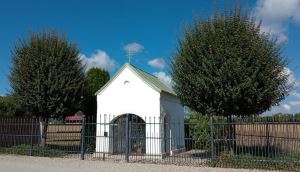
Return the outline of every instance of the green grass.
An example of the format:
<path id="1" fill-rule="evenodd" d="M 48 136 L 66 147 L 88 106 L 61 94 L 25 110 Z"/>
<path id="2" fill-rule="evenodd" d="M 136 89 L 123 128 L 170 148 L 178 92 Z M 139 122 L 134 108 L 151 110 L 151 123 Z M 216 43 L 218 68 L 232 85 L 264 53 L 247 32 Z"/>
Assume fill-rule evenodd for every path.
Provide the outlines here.
<path id="1" fill-rule="evenodd" d="M 58 150 L 47 148 L 49 147 L 36 146 L 36 145 L 32 147 L 32 151 L 29 150 L 31 150 L 31 146 L 29 145 L 17 145 L 19 146 L 15 146 L 7 148 L 0 148 L 0 154 L 7 154 L 24 155 L 30 155 L 30 151 L 32 156 L 47 157 L 63 157 L 67 154 L 63 152 Z"/>
<path id="2" fill-rule="evenodd" d="M 221 146 L 215 145 L 214 161 L 209 160 L 207 165 L 212 166 L 232 168 L 238 168 L 257 169 L 280 170 L 289 171 L 287 170 L 296 171 L 300 171 L 300 152 L 289 150 L 280 149 L 280 148 L 272 146 L 268 147 L 264 146 L 236 146 L 233 152 L 227 150 L 226 146 Z"/>
<path id="3" fill-rule="evenodd" d="M 215 165 L 218 167 L 242 168 L 253 169 L 259 169 L 280 170 L 285 170 L 300 171 L 300 162 L 299 158 L 300 158 L 299 154 L 296 155 L 295 153 L 279 154 L 275 157 L 268 157 L 258 156 L 251 154 L 235 154 L 227 152 L 224 152 L 219 155 L 215 161 Z"/>

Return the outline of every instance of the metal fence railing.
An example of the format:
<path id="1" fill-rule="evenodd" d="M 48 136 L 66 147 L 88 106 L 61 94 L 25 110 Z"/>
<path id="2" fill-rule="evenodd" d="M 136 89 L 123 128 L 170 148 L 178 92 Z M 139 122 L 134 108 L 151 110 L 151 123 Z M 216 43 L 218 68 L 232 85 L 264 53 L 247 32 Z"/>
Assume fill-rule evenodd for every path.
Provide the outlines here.
<path id="1" fill-rule="evenodd" d="M 50 122 L 46 125 L 40 118 L 0 118 L 0 154 L 16 154 L 38 156 L 63 157 L 69 157 L 85 159 L 92 159 L 149 163 L 203 166 L 243 168 L 257 168 L 287 170 L 294 170 L 300 168 L 300 122 L 295 119 L 284 120 L 275 117 L 263 118 L 258 117 L 244 118 L 233 117 L 228 119 L 216 117 L 201 119 L 207 121 L 193 121 L 187 120 L 183 123 L 172 123 L 162 122 L 159 118 L 155 119 L 143 118 L 129 115 L 116 118 L 112 116 L 106 115 L 107 121 L 97 121 L 96 118 L 88 117 L 84 117 L 83 120 L 76 122 Z M 45 137 L 45 143 L 41 142 Z M 47 132 L 43 132 L 46 127 Z"/>
<path id="2" fill-rule="evenodd" d="M 300 164 L 300 122 L 294 118 L 286 119 L 275 117 L 267 117 L 263 118 L 257 117 L 251 118 L 233 118 L 228 121 L 215 121 L 213 124 L 215 131 L 214 139 L 215 153 L 214 151 L 215 158 L 211 160 L 216 166 L 225 167 L 254 168 L 276 169 L 285 170 L 299 170 Z"/>

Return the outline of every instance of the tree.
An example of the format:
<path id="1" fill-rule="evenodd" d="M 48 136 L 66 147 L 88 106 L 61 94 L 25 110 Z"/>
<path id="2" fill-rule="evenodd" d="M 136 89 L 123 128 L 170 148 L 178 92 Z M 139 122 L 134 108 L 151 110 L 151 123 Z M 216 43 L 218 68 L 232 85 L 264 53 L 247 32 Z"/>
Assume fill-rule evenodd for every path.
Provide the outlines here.
<path id="1" fill-rule="evenodd" d="M 94 117 L 96 116 L 97 110 L 97 102 L 96 98 L 95 93 L 108 82 L 110 78 L 109 74 L 106 70 L 99 68 L 92 68 L 87 71 L 85 79 L 85 84 L 83 104 L 83 110 L 84 114 L 92 118 L 87 118 L 89 119 L 88 123 L 89 122 L 95 123 L 96 118 L 93 118 Z M 94 151 L 96 146 L 96 144 L 95 139 L 91 138 L 86 138 L 85 144 L 86 143 L 87 143 L 85 147 L 87 152 L 90 151 Z M 96 135 L 96 126 L 94 125 L 87 125 L 85 130 L 87 135 Z"/>
<path id="2" fill-rule="evenodd" d="M 295 112 L 294 117 L 297 122 L 300 122 L 300 113 L 298 113 L 300 112 L 296 113 Z"/>
<path id="3" fill-rule="evenodd" d="M 214 16 L 206 20 L 199 20 L 193 25 L 187 27 L 184 33 L 184 38 L 179 40 L 179 46 L 171 63 L 171 73 L 174 83 L 174 89 L 178 96 L 184 104 L 193 110 L 203 114 L 225 116 L 228 121 L 226 136 L 228 150 L 232 152 L 235 146 L 234 139 L 235 128 L 232 123 L 232 116 L 248 116 L 260 114 L 276 105 L 286 97 L 291 87 L 288 81 L 289 72 L 286 72 L 287 60 L 282 54 L 283 45 L 277 43 L 276 38 L 267 33 L 261 33 L 260 28 L 261 24 L 256 24 L 254 18 L 249 16 L 247 10 L 242 11 L 240 5 L 228 11 L 225 10 L 221 13 L 215 12 Z"/>
<path id="4" fill-rule="evenodd" d="M 109 74 L 106 70 L 99 68 L 92 68 L 90 69 L 89 69 L 86 75 L 85 84 L 85 89 L 84 100 L 83 109 L 85 114 L 89 116 L 95 116 L 97 111 L 97 103 L 95 93 L 103 86 L 108 82 L 110 78 Z"/>
<path id="5" fill-rule="evenodd" d="M 10 95 L 6 95 L 4 96 L 0 96 L 0 116 L 20 116 L 25 115 L 23 111 L 21 109 L 16 103 L 15 99 Z"/>
<path id="6" fill-rule="evenodd" d="M 286 57 L 282 56 L 282 44 L 278 44 L 272 35 L 265 33 L 261 33 L 260 24 L 256 24 L 253 18 L 249 16 L 247 10 L 244 11 L 238 6 L 228 12 L 222 12 L 220 15 L 217 11 L 211 19 L 196 21 L 194 25 L 188 26 L 184 33 L 184 38 L 179 40 L 179 46 L 174 56 L 171 66 L 174 88 L 177 94 L 183 103 L 192 109 L 203 114 L 210 114 L 226 116 L 236 115 L 237 116 L 248 116 L 258 114 L 270 109 L 274 105 L 276 105 L 287 96 L 291 86 L 288 82 L 288 73 L 285 71 L 287 63 Z"/>
<path id="7" fill-rule="evenodd" d="M 49 117 L 56 116 L 60 116 L 76 112 L 80 107 L 82 93 L 84 80 L 84 71 L 79 56 L 79 51 L 75 44 L 70 42 L 63 36 L 59 34 L 54 30 L 49 31 L 43 31 L 40 33 L 31 33 L 28 38 L 28 40 L 21 40 L 16 44 L 12 54 L 12 67 L 10 76 L 10 80 L 12 89 L 12 94 L 18 104 L 31 114 L 37 116 L 41 116 L 46 124 L 43 131 L 46 132 L 48 120 Z"/>

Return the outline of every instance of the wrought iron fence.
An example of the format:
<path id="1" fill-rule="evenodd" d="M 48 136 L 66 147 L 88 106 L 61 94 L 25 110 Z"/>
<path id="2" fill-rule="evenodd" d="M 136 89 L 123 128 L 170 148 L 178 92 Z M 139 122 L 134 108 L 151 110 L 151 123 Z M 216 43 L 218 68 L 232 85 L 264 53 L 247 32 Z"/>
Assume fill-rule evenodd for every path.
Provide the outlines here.
<path id="1" fill-rule="evenodd" d="M 52 120 L 47 124 L 43 123 L 41 119 L 36 117 L 30 118 L 26 117 L 26 118 L 21 117 L 15 118 L 6 118 L 0 117 L 0 154 L 17 154 L 24 155 L 41 156 L 54 157 L 75 156 L 80 150 L 81 138 L 82 134 L 81 133 L 82 123 L 76 123 L 76 122 L 67 124 L 60 122 L 51 123 Z M 47 132 L 44 136 L 42 130 L 44 129 L 44 125 L 47 125 Z M 47 139 L 46 142 L 42 143 L 43 136 Z"/>
<path id="2" fill-rule="evenodd" d="M 236 118 L 238 117 L 225 121 L 214 121 L 213 124 L 215 130 L 213 138 L 215 150 L 212 157 L 212 165 L 223 167 L 256 168 L 274 169 L 285 170 L 300 170 L 300 122 L 294 118 L 285 119 L 281 117 L 266 117 Z"/>
<path id="3" fill-rule="evenodd" d="M 63 157 L 69 157 L 85 159 L 92 159 L 166 164 L 201 166 L 209 166 L 243 168 L 259 168 L 272 169 L 295 170 L 300 169 L 300 122 L 293 118 L 286 120 L 274 117 L 264 118 L 259 117 L 243 118 L 234 117 L 226 119 L 218 117 L 206 118 L 201 122 L 187 120 L 183 123 L 169 123 L 158 118 L 143 118 L 133 115 L 128 114 L 117 118 L 113 116 L 107 115 L 103 121 L 90 117 L 84 117 L 82 121 L 67 123 L 63 121 L 45 124 L 38 118 L 0 118 L 0 154 L 16 154 L 38 156 Z M 47 125 L 47 132 L 43 132 L 43 125 Z M 46 142 L 42 143 L 43 136 L 46 138 Z M 45 137 L 42 133 L 46 133 Z"/>

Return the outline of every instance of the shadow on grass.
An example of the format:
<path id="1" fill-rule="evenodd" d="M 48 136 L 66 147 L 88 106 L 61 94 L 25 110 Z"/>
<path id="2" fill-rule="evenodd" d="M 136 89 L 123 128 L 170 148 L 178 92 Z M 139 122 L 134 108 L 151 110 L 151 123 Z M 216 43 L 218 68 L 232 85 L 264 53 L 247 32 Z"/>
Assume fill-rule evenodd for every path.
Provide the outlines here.
<path id="1" fill-rule="evenodd" d="M 204 151 L 206 152 L 202 152 L 192 153 L 192 157 L 195 158 L 197 158 L 206 159 L 210 157 L 210 152 L 206 151 L 208 152 Z"/>
<path id="2" fill-rule="evenodd" d="M 80 153 L 80 145 L 49 145 L 49 144 L 46 146 L 48 150 L 52 150 L 64 152 L 70 154 L 75 153 L 73 154 Z"/>

